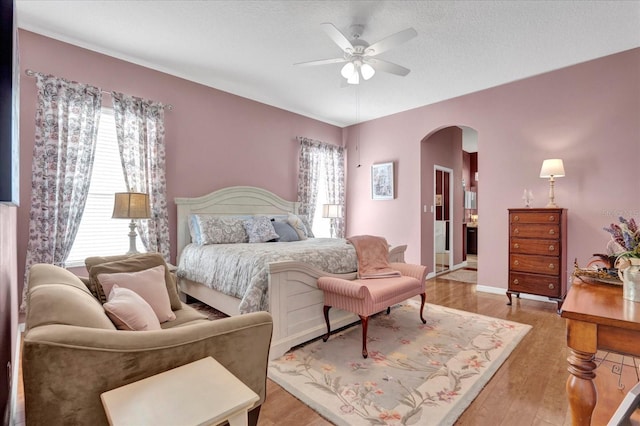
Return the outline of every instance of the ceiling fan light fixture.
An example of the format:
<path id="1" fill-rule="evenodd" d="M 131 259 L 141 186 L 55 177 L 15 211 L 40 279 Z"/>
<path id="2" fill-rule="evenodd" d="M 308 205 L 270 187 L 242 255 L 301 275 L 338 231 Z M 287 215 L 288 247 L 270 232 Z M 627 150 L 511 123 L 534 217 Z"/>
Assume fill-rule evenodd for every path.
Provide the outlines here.
<path id="1" fill-rule="evenodd" d="M 345 78 L 348 79 L 353 75 L 355 70 L 355 66 L 353 62 L 348 62 L 342 67 L 341 71 L 341 75 Z"/>
<path id="2" fill-rule="evenodd" d="M 358 71 L 356 70 L 358 69 L 354 69 L 354 72 L 348 77 L 347 82 L 349 84 L 359 84 L 360 80 L 360 76 Z"/>
<path id="3" fill-rule="evenodd" d="M 376 69 L 368 61 L 376 66 L 377 70 L 405 77 L 411 70 L 394 63 L 374 58 L 379 54 L 389 50 L 417 36 L 416 29 L 408 28 L 387 37 L 372 44 L 360 38 L 364 25 L 351 25 L 351 40 L 334 25 L 330 23 L 322 23 L 321 27 L 329 37 L 343 52 L 342 57 L 294 64 L 302 66 L 332 64 L 339 63 L 344 64 L 341 69 L 341 75 L 350 84 L 359 84 L 361 80 L 369 80 L 375 75 Z"/>
<path id="4" fill-rule="evenodd" d="M 364 79 L 364 80 L 368 80 L 373 77 L 375 73 L 375 69 L 370 65 L 366 63 L 360 67 L 361 74 Z"/>

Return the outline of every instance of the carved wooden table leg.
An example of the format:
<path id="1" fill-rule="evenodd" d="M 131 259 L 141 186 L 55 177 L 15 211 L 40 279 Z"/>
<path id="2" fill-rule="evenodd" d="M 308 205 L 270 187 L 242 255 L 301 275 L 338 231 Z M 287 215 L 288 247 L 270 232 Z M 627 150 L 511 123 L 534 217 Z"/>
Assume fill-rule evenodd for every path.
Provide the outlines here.
<path id="1" fill-rule="evenodd" d="M 575 320 L 567 319 L 567 343 L 570 351 L 567 360 L 569 364 L 568 369 L 570 374 L 566 384 L 566 390 L 571 412 L 573 426 L 589 426 L 591 422 L 591 417 L 597 401 L 597 394 L 594 382 L 596 365 L 594 361 L 595 354 L 597 350 L 598 328 L 596 324 Z"/>
<path id="2" fill-rule="evenodd" d="M 593 353 L 582 352 L 574 349 L 570 349 L 570 354 L 568 358 L 569 365 L 568 370 L 570 374 L 566 384 L 566 389 L 571 410 L 572 420 L 572 425 L 590 425 L 592 414 L 596 404 L 597 398 L 596 388 L 593 381 L 595 377 L 595 371 L 596 366 Z"/>

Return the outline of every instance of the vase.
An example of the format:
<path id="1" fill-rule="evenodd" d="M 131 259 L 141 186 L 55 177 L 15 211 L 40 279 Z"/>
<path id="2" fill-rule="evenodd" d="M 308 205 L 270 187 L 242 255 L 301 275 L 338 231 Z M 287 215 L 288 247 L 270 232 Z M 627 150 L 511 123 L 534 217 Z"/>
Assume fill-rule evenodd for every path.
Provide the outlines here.
<path id="1" fill-rule="evenodd" d="M 629 258 L 629 263 L 623 268 L 619 270 L 619 274 L 621 273 L 623 284 L 623 295 L 624 299 L 636 302 L 640 302 L 640 259 L 636 258 Z"/>
<path id="2" fill-rule="evenodd" d="M 632 265 L 640 265 L 640 258 L 632 257 L 618 257 L 614 262 L 614 266 L 617 270 L 620 280 L 623 281 L 623 271 L 628 267 Z"/>

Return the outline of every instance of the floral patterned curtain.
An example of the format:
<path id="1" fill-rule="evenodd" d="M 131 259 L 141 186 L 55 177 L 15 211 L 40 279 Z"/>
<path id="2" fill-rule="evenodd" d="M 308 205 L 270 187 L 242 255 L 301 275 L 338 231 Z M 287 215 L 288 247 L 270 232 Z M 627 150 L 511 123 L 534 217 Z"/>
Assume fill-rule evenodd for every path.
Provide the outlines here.
<path id="1" fill-rule="evenodd" d="M 97 139 L 102 94 L 100 88 L 69 81 L 49 75 L 36 73 L 38 100 L 35 120 L 36 128 L 33 153 L 31 206 L 22 303 L 20 309 L 24 311 L 27 289 L 27 277 L 30 266 L 36 263 L 49 263 L 64 267 L 77 233 L 87 199 Z"/>
<path id="2" fill-rule="evenodd" d="M 297 137 L 301 145 L 299 157 L 298 184 L 298 201 L 300 204 L 298 212 L 300 216 L 305 217 L 310 226 L 313 226 L 313 220 L 315 213 L 317 198 L 317 186 L 320 169 L 320 157 L 318 147 L 319 142 L 307 138 Z"/>
<path id="3" fill-rule="evenodd" d="M 298 187 L 298 199 L 300 203 L 299 214 L 307 218 L 311 226 L 314 217 L 317 200 L 317 190 L 321 163 L 326 169 L 327 199 L 330 203 L 342 205 L 343 218 L 331 219 L 332 234 L 339 238 L 344 238 L 344 211 L 345 199 L 344 182 L 345 178 L 344 165 L 344 148 L 303 137 L 297 137 L 301 144 L 299 160 Z"/>
<path id="4" fill-rule="evenodd" d="M 168 263 L 170 256 L 168 208 L 167 210 L 165 166 L 166 160 L 164 137 L 164 108 L 163 104 L 126 95 L 112 91 L 117 137 L 127 191 L 149 193 L 151 212 L 151 218 L 146 220 L 138 220 L 137 225 L 141 239 L 147 251 L 160 253 Z"/>

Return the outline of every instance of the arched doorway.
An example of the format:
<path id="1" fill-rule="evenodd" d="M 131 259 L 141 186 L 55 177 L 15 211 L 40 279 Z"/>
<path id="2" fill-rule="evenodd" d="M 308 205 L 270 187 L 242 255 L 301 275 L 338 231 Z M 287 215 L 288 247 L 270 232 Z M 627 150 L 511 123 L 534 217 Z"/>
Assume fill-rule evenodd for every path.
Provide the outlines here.
<path id="1" fill-rule="evenodd" d="M 477 267 L 477 239 L 479 233 L 477 217 L 478 189 L 477 157 L 478 153 L 478 134 L 476 130 L 465 126 L 448 126 L 428 134 L 421 142 L 421 199 L 423 207 L 421 225 L 421 263 L 429 267 L 429 277 L 444 273 L 467 266 L 467 252 L 474 251 L 469 260 Z"/>

